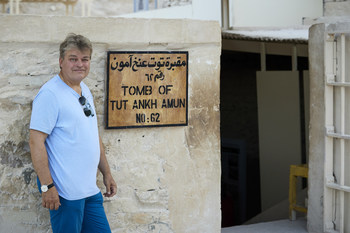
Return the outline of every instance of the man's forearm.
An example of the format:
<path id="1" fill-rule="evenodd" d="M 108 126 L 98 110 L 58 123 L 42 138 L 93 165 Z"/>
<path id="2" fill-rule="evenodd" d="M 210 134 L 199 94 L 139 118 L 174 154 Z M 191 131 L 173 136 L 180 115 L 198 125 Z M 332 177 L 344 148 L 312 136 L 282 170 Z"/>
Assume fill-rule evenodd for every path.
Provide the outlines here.
<path id="1" fill-rule="evenodd" d="M 30 130 L 30 138 L 29 142 L 31 154 L 32 161 L 34 168 L 36 172 L 39 177 L 40 182 L 47 185 L 52 183 L 52 179 L 51 174 L 49 169 L 47 152 L 45 146 L 44 141 L 45 143 L 46 136 L 45 134 L 38 131 L 32 130 Z"/>
<path id="2" fill-rule="evenodd" d="M 100 161 L 98 167 L 101 172 L 104 176 L 106 175 L 110 175 L 111 173 L 110 169 L 105 153 L 104 146 L 102 142 L 101 138 L 99 138 L 100 144 Z"/>
<path id="3" fill-rule="evenodd" d="M 103 144 L 101 138 L 99 138 L 100 142 L 100 160 L 99 165 L 98 167 L 102 174 L 103 174 L 103 178 L 104 184 L 106 187 L 106 191 L 104 194 L 105 197 L 112 197 L 116 194 L 117 190 L 117 185 L 114 180 L 111 173 L 110 169 L 105 153 Z"/>
<path id="4" fill-rule="evenodd" d="M 45 142 L 47 135 L 44 133 L 34 130 L 30 130 L 30 137 L 29 142 L 31 153 L 32 163 L 42 185 L 49 185 L 53 182 L 49 168 L 48 161 L 47 151 L 45 146 Z M 55 209 L 56 210 L 59 208 L 60 204 L 59 196 L 57 191 L 55 187 L 53 187 L 47 191 L 42 193 L 42 206 L 51 210 Z"/>

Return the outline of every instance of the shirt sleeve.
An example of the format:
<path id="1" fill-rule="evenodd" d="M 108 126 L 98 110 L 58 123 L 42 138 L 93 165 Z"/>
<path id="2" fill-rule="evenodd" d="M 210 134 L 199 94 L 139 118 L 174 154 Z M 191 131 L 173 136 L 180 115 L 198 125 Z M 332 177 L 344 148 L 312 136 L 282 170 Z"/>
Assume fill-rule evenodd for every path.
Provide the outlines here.
<path id="1" fill-rule="evenodd" d="M 32 109 L 30 124 L 30 128 L 35 130 L 40 131 L 49 135 L 55 127 L 58 117 L 59 111 L 59 106 L 55 95 L 51 91 L 47 90 L 40 90 L 33 102 Z"/>

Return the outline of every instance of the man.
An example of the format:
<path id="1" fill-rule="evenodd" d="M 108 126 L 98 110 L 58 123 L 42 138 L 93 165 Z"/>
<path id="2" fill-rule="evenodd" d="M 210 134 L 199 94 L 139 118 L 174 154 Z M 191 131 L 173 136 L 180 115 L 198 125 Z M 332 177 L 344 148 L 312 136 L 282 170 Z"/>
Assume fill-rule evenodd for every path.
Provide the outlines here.
<path id="1" fill-rule="evenodd" d="M 34 100 L 30 125 L 30 146 L 33 165 L 39 179 L 40 188 L 42 193 L 42 206 L 50 210 L 51 225 L 54 233 L 76 233 L 85 232 L 97 233 L 111 232 L 103 207 L 103 197 L 96 183 L 97 169 L 101 171 L 106 189 L 105 197 L 111 197 L 116 194 L 117 186 L 112 176 L 105 154 L 102 142 L 99 136 L 95 109 L 90 89 L 81 81 L 89 74 L 92 49 L 91 41 L 81 35 L 69 34 L 60 46 L 60 55 L 59 59 L 60 73 L 43 85 Z"/>

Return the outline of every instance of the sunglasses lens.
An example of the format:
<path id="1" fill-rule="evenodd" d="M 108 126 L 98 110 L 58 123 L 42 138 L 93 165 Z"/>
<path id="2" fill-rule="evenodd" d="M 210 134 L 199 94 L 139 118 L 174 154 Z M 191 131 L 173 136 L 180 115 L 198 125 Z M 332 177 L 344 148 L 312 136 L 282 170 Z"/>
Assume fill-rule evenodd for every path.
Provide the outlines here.
<path id="1" fill-rule="evenodd" d="M 84 112 L 87 117 L 91 115 L 91 110 L 87 108 L 84 108 Z"/>
<path id="2" fill-rule="evenodd" d="M 82 95 L 79 99 L 79 101 L 81 105 L 85 105 L 86 101 L 86 98 L 83 96 Z"/>

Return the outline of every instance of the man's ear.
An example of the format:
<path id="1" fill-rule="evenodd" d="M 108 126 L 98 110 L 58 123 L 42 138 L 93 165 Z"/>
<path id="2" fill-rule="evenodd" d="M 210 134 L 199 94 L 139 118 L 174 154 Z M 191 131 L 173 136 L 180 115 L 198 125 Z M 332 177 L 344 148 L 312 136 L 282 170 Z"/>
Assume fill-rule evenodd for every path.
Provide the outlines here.
<path id="1" fill-rule="evenodd" d="M 62 65 L 63 59 L 61 58 L 59 58 L 59 66 L 61 70 L 62 68 L 61 63 Z"/>

